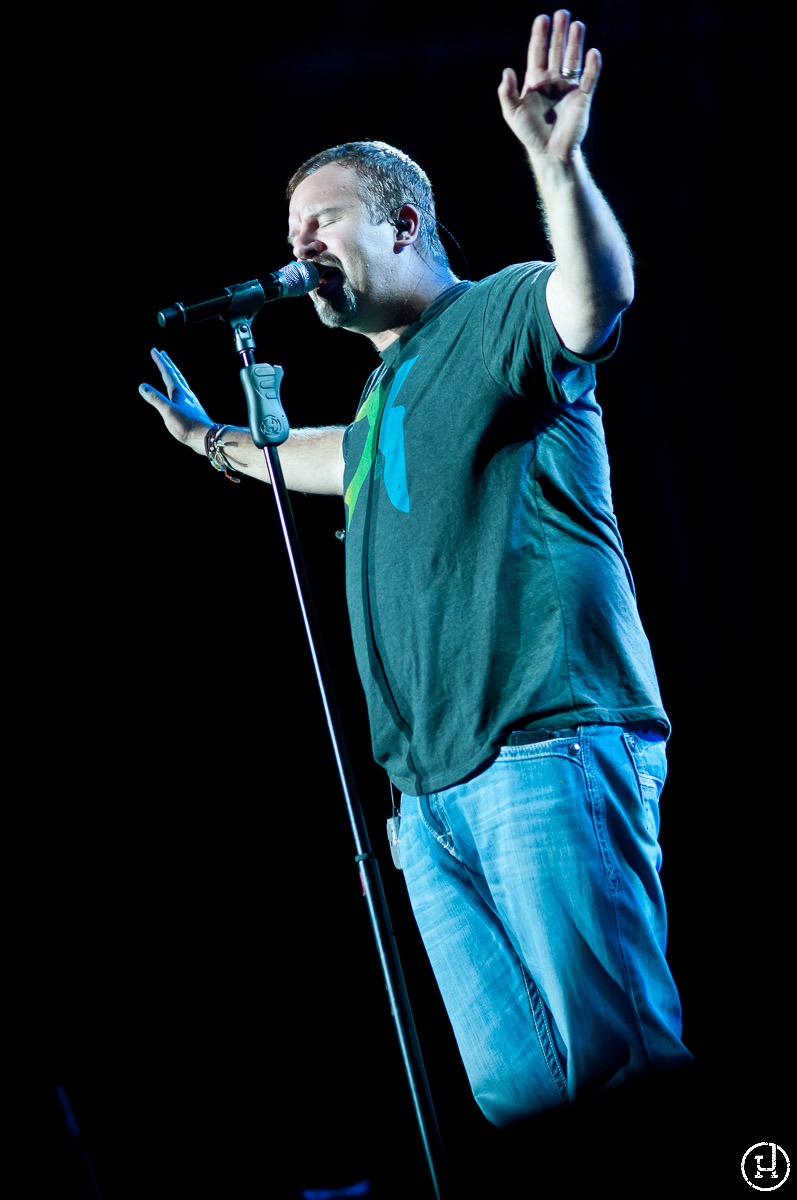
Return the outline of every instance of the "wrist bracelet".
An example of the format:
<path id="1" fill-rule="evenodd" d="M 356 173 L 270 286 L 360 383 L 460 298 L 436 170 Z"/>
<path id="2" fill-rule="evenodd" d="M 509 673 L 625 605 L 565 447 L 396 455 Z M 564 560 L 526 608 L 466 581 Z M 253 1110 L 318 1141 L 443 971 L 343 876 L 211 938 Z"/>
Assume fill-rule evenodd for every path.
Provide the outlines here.
<path id="1" fill-rule="evenodd" d="M 222 471 L 229 480 L 235 483 L 240 483 L 240 478 L 231 473 L 231 466 L 224 453 L 225 442 L 221 439 L 221 435 L 230 426 L 214 424 L 205 434 L 205 449 L 207 457 L 215 470 Z"/>

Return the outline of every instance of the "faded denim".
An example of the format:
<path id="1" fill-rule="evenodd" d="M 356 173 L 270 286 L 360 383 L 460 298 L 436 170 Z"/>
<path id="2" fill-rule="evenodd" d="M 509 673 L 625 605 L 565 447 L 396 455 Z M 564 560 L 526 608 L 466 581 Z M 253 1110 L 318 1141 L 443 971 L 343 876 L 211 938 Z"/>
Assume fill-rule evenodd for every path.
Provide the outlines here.
<path id="1" fill-rule="evenodd" d="M 488 1120 L 500 1126 L 655 1069 L 676 1067 L 692 1060 L 681 1041 L 681 1004 L 665 957 L 666 911 L 660 882 L 659 799 L 667 771 L 665 741 L 630 727 L 591 724 L 535 744 L 505 746 L 487 768 L 463 783 L 427 796 L 402 796 L 401 857 L 413 910 L 450 1018 L 475 1098 Z"/>

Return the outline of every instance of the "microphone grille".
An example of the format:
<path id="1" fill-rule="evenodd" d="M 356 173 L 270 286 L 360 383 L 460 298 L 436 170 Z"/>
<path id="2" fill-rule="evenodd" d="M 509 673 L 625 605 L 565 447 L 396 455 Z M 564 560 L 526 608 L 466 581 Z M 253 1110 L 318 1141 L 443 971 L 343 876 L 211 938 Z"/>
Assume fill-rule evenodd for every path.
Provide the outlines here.
<path id="1" fill-rule="evenodd" d="M 310 263 L 302 262 L 294 262 L 289 264 L 277 273 L 281 285 L 283 289 L 283 298 L 298 297 L 304 295 L 317 287 L 320 281 L 320 275 L 318 269 Z"/>

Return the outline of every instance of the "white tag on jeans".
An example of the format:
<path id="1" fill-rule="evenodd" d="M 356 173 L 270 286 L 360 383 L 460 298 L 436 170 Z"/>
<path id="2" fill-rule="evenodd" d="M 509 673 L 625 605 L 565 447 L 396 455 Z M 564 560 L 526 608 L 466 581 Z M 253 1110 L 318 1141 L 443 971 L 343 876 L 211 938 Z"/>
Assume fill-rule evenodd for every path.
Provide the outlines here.
<path id="1" fill-rule="evenodd" d="M 394 816 L 387 820 L 387 831 L 393 862 L 396 868 L 401 870 L 399 836 L 400 820 L 400 816 Z"/>

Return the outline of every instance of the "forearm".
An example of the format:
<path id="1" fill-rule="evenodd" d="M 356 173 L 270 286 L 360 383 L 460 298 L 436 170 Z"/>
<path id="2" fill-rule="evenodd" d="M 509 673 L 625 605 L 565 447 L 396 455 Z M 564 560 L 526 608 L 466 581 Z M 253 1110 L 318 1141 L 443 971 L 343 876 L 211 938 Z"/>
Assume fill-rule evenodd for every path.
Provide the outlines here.
<path id="1" fill-rule="evenodd" d="M 633 260 L 624 234 L 608 203 L 593 181 L 581 153 L 579 149 L 567 160 L 529 157 L 543 210 L 556 267 L 549 281 L 547 297 L 552 320 L 565 345 L 579 353 L 590 353 L 599 347 L 611 331 L 620 313 L 631 303 L 634 293 Z"/>
<path id="2" fill-rule="evenodd" d="M 315 428 L 292 430 L 287 441 L 277 449 L 286 486 L 293 490 L 317 494 L 342 495 L 344 466 L 342 447 L 345 426 L 328 426 Z M 178 441 L 204 456 L 206 452 L 206 436 L 213 427 L 212 420 L 177 367 L 165 352 L 153 349 L 151 353 L 168 391 L 168 397 L 147 383 L 142 383 L 138 391 L 160 414 L 169 433 Z M 248 428 L 226 426 L 214 436 L 214 444 L 229 466 L 241 473 L 263 480 L 269 480 L 265 455 L 254 443 Z"/>
<path id="3" fill-rule="evenodd" d="M 556 159 L 549 162 L 529 156 L 545 217 L 548 234 L 563 286 L 596 304 L 630 304 L 634 291 L 632 258 L 626 239 L 612 210 L 592 179 L 581 152 L 577 151 L 569 162 Z"/>
<path id="4" fill-rule="evenodd" d="M 290 490 L 316 494 L 343 495 L 343 463 L 342 444 L 345 427 L 329 426 L 292 430 L 287 441 L 278 447 L 278 454 L 286 486 Z M 268 481 L 269 477 L 264 452 L 254 444 L 249 429 L 228 426 L 221 435 L 223 453 L 232 469 L 257 479 Z"/>
<path id="5" fill-rule="evenodd" d="M 569 10 L 559 9 L 550 17 L 541 13 L 533 22 L 525 77 L 521 87 L 512 68 L 505 69 L 498 92 L 505 120 L 523 145 L 536 181 L 557 266 L 548 279 L 546 298 L 554 326 L 565 347 L 585 356 L 596 351 L 610 334 L 620 313 L 630 304 L 634 291 L 632 259 L 620 226 L 588 172 L 580 149 L 588 128 L 592 100 L 602 67 L 601 53 L 593 47 L 584 54 L 585 26 L 579 20 L 571 23 Z"/>

